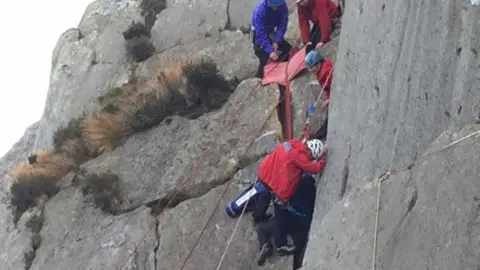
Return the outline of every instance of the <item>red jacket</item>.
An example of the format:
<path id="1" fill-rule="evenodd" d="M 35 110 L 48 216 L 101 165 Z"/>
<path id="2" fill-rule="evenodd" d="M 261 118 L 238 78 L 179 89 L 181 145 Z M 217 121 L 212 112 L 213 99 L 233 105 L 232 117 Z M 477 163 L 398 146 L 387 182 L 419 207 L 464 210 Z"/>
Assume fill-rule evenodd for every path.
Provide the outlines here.
<path id="1" fill-rule="evenodd" d="M 313 174 L 320 172 L 323 168 L 325 164 L 325 154 L 317 161 L 313 161 L 309 159 L 305 149 L 304 143 L 296 139 L 293 139 L 278 145 L 272 152 L 264 158 L 260 164 L 258 171 L 258 176 L 272 191 L 278 198 L 286 202 L 294 192 L 303 172 L 307 172 Z"/>
<path id="2" fill-rule="evenodd" d="M 320 28 L 321 36 L 320 41 L 324 43 L 329 42 L 330 38 L 332 24 L 332 20 L 340 16 L 336 5 L 330 0 L 311 0 L 309 6 L 305 7 L 297 4 L 297 9 L 298 17 L 301 33 L 301 37 L 304 43 L 306 43 L 309 41 L 309 37 L 310 27 L 308 22 L 311 21 Z"/>
<path id="3" fill-rule="evenodd" d="M 331 61 L 325 58 L 324 59 L 321 66 L 321 67 L 316 75 L 316 77 L 319 83 L 321 88 L 324 86 L 325 95 L 328 100 L 330 97 L 330 89 L 333 77 L 333 74 L 331 74 L 333 67 L 333 65 Z"/>

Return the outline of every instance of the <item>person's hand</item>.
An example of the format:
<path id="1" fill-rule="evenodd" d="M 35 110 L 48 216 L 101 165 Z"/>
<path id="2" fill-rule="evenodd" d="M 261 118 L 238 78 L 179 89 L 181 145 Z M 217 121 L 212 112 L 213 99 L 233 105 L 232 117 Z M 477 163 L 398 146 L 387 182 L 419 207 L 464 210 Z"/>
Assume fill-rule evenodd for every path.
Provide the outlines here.
<path id="1" fill-rule="evenodd" d="M 273 47 L 275 51 L 279 49 L 279 47 L 278 43 L 274 42 L 273 45 Z"/>
<path id="2" fill-rule="evenodd" d="M 321 108 L 325 108 L 329 103 L 329 100 L 331 99 L 328 99 L 324 100 L 321 104 Z"/>
<path id="3" fill-rule="evenodd" d="M 278 60 L 278 56 L 275 51 L 272 51 L 269 56 L 270 58 L 271 59 L 275 61 Z"/>
<path id="4" fill-rule="evenodd" d="M 321 47 L 325 44 L 323 42 L 319 42 L 318 44 L 317 42 L 316 49 L 322 48 Z"/>

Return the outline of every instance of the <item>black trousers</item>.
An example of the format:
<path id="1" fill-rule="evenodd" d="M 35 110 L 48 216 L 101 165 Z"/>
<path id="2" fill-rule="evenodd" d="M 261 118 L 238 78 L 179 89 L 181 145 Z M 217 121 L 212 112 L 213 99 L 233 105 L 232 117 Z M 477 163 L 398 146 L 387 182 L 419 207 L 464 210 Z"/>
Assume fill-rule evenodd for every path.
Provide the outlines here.
<path id="1" fill-rule="evenodd" d="M 289 212 L 279 205 L 274 203 L 274 210 L 275 216 L 273 219 L 274 222 L 273 227 L 275 229 L 269 228 L 275 240 L 275 246 L 280 247 L 287 244 L 287 235 L 286 224 L 288 216 L 287 215 Z M 266 212 L 268 208 L 273 197 L 270 191 L 259 193 L 257 203 L 252 214 L 254 222 L 256 225 L 261 227 L 267 220 Z M 259 236 L 259 241 L 262 242 L 260 238 L 269 238 L 269 235 L 260 237 Z M 261 243 L 261 247 L 265 242 Z M 264 229 L 265 232 L 268 229 Z"/>
<path id="2" fill-rule="evenodd" d="M 283 220 L 280 228 L 284 232 L 279 232 L 278 221 L 276 220 L 278 217 L 276 212 L 275 217 L 267 221 L 261 222 L 256 225 L 256 231 L 259 244 L 259 251 L 265 245 L 273 249 L 272 239 L 275 238 L 275 246 L 279 247 L 282 244 L 286 244 L 286 235 L 289 234 L 292 238 L 296 249 L 293 255 L 293 270 L 299 269 L 302 265 L 304 254 L 306 249 L 306 245 L 308 241 L 308 236 L 312 217 L 305 217 L 299 216 L 285 210 L 282 210 L 280 216 Z M 277 244 L 277 238 L 284 243 Z M 279 233 L 283 233 L 283 235 L 279 238 Z"/>
<path id="3" fill-rule="evenodd" d="M 254 52 L 257 57 L 259 60 L 259 64 L 258 69 L 256 75 L 256 77 L 261 78 L 265 77 L 264 76 L 264 68 L 269 59 L 269 54 L 266 53 L 264 49 L 260 47 L 257 43 L 253 43 Z M 279 50 L 282 52 L 280 53 L 278 62 L 284 62 L 288 61 L 288 55 L 292 47 L 291 44 L 284 40 L 282 40 L 282 41 L 279 45 Z"/>
<path id="4" fill-rule="evenodd" d="M 315 133 L 313 137 L 314 139 L 318 139 L 324 141 L 325 141 L 327 137 L 328 123 L 328 105 L 327 107 L 326 115 L 326 119 L 325 121 L 321 126 Z"/>

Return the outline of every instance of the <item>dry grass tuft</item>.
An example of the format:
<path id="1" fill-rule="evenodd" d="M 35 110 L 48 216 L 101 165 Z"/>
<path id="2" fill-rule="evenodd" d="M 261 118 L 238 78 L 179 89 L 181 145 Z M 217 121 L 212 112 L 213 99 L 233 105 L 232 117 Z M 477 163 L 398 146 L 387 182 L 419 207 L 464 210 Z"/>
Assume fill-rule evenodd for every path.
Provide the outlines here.
<path id="1" fill-rule="evenodd" d="M 35 162 L 31 164 L 28 162 L 22 163 L 13 169 L 11 173 L 14 178 L 18 180 L 32 178 L 36 176 L 41 176 L 50 178 L 59 179 L 66 175 L 75 164 L 75 160 L 68 156 L 61 153 L 42 151 L 40 151 L 35 154 L 36 158 Z"/>
<path id="2" fill-rule="evenodd" d="M 82 123 L 82 133 L 88 148 L 91 152 L 100 154 L 111 151 L 123 143 L 123 142 L 130 133 L 130 129 L 126 124 L 127 122 L 123 114 L 115 114 L 99 111 L 94 111 L 89 113 Z"/>

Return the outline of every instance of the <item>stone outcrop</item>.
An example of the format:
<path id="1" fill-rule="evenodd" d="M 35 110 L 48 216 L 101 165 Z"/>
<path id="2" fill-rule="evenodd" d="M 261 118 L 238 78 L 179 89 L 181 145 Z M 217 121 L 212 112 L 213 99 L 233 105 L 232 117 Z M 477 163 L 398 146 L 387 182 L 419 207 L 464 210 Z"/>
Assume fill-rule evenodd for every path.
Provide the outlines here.
<path id="1" fill-rule="evenodd" d="M 427 157 L 412 168 L 392 175 L 389 180 L 382 182 L 379 218 L 377 261 L 377 269 L 425 269 L 429 268 L 448 269 L 475 269 L 480 265 L 479 256 L 480 242 L 478 238 L 480 233 L 480 220 L 479 216 L 480 202 L 480 186 L 478 182 L 479 168 L 480 134 L 462 141 L 440 153 Z M 319 245 L 314 257 L 307 257 L 307 269 L 366 269 L 371 267 L 376 212 L 377 182 L 372 182 L 356 189 L 333 207 L 320 224 L 315 224 L 316 230 L 312 230 L 311 236 Z M 472 133 L 480 130 L 480 124 L 466 127 L 459 132 L 444 132 L 432 145 L 426 153 L 433 153 L 448 144 Z"/>
<path id="2" fill-rule="evenodd" d="M 36 251 L 36 255 L 30 269 L 99 269 L 129 269 L 135 265 L 139 269 L 155 269 L 155 252 L 157 244 L 155 231 L 156 227 L 156 221 L 147 207 L 141 207 L 131 212 L 117 216 L 106 215 L 98 209 L 84 203 L 84 198 L 81 192 L 73 187 L 69 187 L 58 194 L 45 205 L 44 222 L 41 232 L 42 243 Z"/>
<path id="3" fill-rule="evenodd" d="M 254 77 L 258 65 L 258 61 L 253 52 L 248 36 L 238 31 L 224 31 L 217 35 L 206 38 L 193 41 L 184 45 L 176 46 L 152 57 L 140 64 L 136 71 L 136 76 L 151 76 L 151 70 L 166 63 L 178 60 L 186 56 L 200 57 L 207 56 L 211 58 L 216 62 L 221 74 L 228 79 L 232 79 L 236 77 L 239 81 Z M 160 60 L 165 59 L 165 61 Z"/>
<path id="4" fill-rule="evenodd" d="M 321 181 L 321 190 L 317 199 L 311 237 L 306 254 L 308 262 L 305 269 L 314 269 L 318 258 L 328 241 L 320 235 L 329 221 L 325 216 L 334 205 L 339 212 L 341 203 L 335 204 L 339 199 L 376 178 L 381 172 L 407 165 L 424 152 L 433 140 L 445 130 L 457 130 L 466 124 L 478 122 L 480 93 L 478 89 L 480 60 L 477 54 L 480 50 L 478 21 L 480 17 L 480 10 L 464 1 L 422 2 L 383 2 L 358 0 L 348 2 L 343 21 L 343 30 L 337 56 L 332 93 L 329 110 L 329 130 L 327 139 L 330 149 L 326 168 Z M 438 205 L 446 203 L 448 199 L 439 194 L 427 200 L 437 200 Z M 442 267 L 439 261 L 432 261 L 425 265 L 417 264 L 418 267 Z M 429 242 L 425 247 L 435 257 L 442 253 L 431 249 L 433 244 Z M 443 175 L 424 179 L 430 186 Z M 455 198 L 464 196 L 462 189 L 452 191 Z M 410 222 L 419 226 L 425 219 L 412 218 Z M 395 206 L 383 206 L 385 212 L 394 212 Z M 451 211 L 445 221 L 456 222 Z M 344 254 L 356 252 L 354 248 L 345 247 Z M 363 199 L 357 202 L 370 205 L 364 194 Z M 455 181 L 468 182 L 469 175 Z M 461 160 L 457 166 L 458 171 L 464 168 Z M 429 219 L 437 215 L 433 212 L 427 212 Z M 403 245 L 416 245 L 412 240 Z M 380 244 L 379 251 L 387 247 Z M 404 237 L 394 233 L 394 238 Z M 333 240 L 327 240 L 337 244 L 341 243 Z M 368 213 L 358 212 L 362 216 Z M 384 269 L 393 269 L 386 265 Z M 352 229 L 355 224 L 348 224 Z M 427 194 L 419 194 L 419 198 Z"/>
<path id="5" fill-rule="evenodd" d="M 161 200 L 168 197 L 176 190 L 184 196 L 195 197 L 207 192 L 211 188 L 228 180 L 231 175 L 235 172 L 250 142 L 258 136 L 269 131 L 278 129 L 275 116 L 270 113 L 274 104 L 276 89 L 272 86 L 251 91 L 257 85 L 257 79 L 250 79 L 242 82 L 234 93 L 220 110 L 206 114 L 195 120 L 178 117 L 171 117 L 157 127 L 146 132 L 133 135 L 125 144 L 112 152 L 101 156 L 84 164 L 82 168 L 89 172 L 99 173 L 109 171 L 119 177 L 123 202 L 122 209 L 131 209 L 155 200 Z M 247 155 L 258 156 L 265 154 L 248 151 Z M 262 128 L 264 122 L 268 123 Z"/>
<path id="6" fill-rule="evenodd" d="M 245 30 L 250 23 L 251 9 L 258 1 L 202 1 L 184 0 L 166 1 L 167 8 L 158 14 L 150 38 L 158 53 L 142 63 L 134 63 L 127 55 L 122 34 L 132 22 L 144 22 L 141 0 L 109 0 L 90 3 L 78 27 L 63 32 L 53 52 L 50 88 L 42 119 L 28 129 L 24 136 L 0 162 L 1 181 L 0 190 L 0 264 L 6 269 L 169 269 L 180 267 L 212 213 L 212 218 L 186 265 L 186 269 L 211 269 L 217 266 L 237 221 L 226 216 L 223 206 L 255 180 L 260 158 L 276 146 L 280 128 L 275 116 L 269 114 L 278 97 L 277 86 L 260 87 L 253 74 L 258 66 L 247 35 L 233 29 Z M 424 153 L 430 153 L 455 140 L 480 128 L 479 124 L 464 126 L 480 121 L 479 61 L 480 9 L 465 1 L 393 2 L 354 0 L 348 3 L 340 36 L 321 49 L 322 54 L 335 62 L 334 79 L 329 107 L 328 158 L 326 167 L 319 182 L 315 213 L 303 269 L 365 269 L 371 265 L 377 190 L 375 177 L 386 170 L 407 165 Z M 132 135 L 122 146 L 85 163 L 62 180 L 60 192 L 48 200 L 42 197 L 36 207 L 25 212 L 15 226 L 8 200 L 9 171 L 35 150 L 51 147 L 55 130 L 94 105 L 98 96 L 135 78 L 157 76 L 158 68 L 185 55 L 209 56 L 215 60 L 222 75 L 242 81 L 224 106 L 194 119 L 172 115 L 152 129 Z M 478 159 L 480 136 L 469 138 L 398 173 L 382 184 L 377 257 L 377 269 L 421 269 L 425 268 L 472 269 L 479 266 L 479 210 Z M 261 268 L 254 264 L 259 247 L 248 213 L 241 221 L 222 265 L 223 269 L 291 269 L 291 258 L 274 259 Z M 101 210 L 82 187 L 89 173 L 109 173 L 118 177 L 119 211 L 108 213 Z M 304 70 L 292 83 L 292 99 L 294 135 L 298 137 L 305 120 L 305 109 L 316 100 L 320 88 L 313 75 Z M 299 36 L 294 27 L 298 23 L 294 7 L 291 12 L 288 35 L 294 39 Z M 318 107 L 311 122 L 313 132 L 320 126 L 325 111 Z"/>
<path id="7" fill-rule="evenodd" d="M 93 1 L 88 7 L 77 29 L 70 29 L 62 34 L 53 51 L 50 84 L 44 111 L 40 121 L 36 145 L 36 149 L 50 148 L 53 143 L 51 138 L 58 128 L 67 124 L 70 119 L 80 116 L 84 111 L 91 108 L 95 103 L 97 97 L 114 87 L 118 87 L 128 82 L 132 74 L 132 65 L 125 52 L 125 41 L 122 34 L 132 22 L 143 22 L 139 5 L 140 1 L 128 0 L 116 1 Z"/>
<path id="8" fill-rule="evenodd" d="M 38 128 L 38 122 L 33 124 L 26 129 L 22 138 L 13 145 L 11 150 L 6 153 L 0 160 L 0 201 L 6 204 L 6 196 L 5 196 L 8 192 L 8 186 L 10 182 L 10 171 L 19 163 L 26 161 L 29 155 L 35 150 L 34 147 L 37 132 Z"/>
<path id="9" fill-rule="evenodd" d="M 178 45 L 187 44 L 195 40 L 202 39 L 210 35 L 216 35 L 226 27 L 228 19 L 227 12 L 228 1 L 220 0 L 194 1 L 196 0 L 176 0 L 167 3 L 167 8 L 158 15 L 155 24 L 152 28 L 152 42 L 158 52 L 160 52 Z"/>

